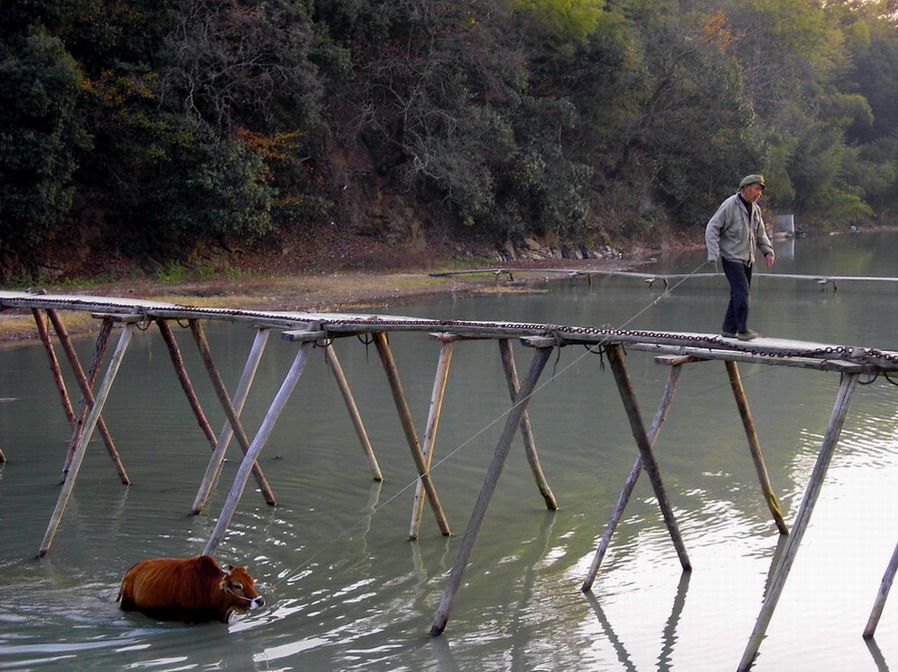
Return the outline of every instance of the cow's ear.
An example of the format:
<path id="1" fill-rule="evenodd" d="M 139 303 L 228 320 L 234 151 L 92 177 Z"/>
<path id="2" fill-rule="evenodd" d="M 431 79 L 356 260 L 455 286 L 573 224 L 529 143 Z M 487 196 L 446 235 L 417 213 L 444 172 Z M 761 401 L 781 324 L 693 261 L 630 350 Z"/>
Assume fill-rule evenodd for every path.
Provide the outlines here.
<path id="1" fill-rule="evenodd" d="M 225 567 L 227 573 L 230 574 L 231 572 L 234 568 L 234 566 L 227 564 Z"/>

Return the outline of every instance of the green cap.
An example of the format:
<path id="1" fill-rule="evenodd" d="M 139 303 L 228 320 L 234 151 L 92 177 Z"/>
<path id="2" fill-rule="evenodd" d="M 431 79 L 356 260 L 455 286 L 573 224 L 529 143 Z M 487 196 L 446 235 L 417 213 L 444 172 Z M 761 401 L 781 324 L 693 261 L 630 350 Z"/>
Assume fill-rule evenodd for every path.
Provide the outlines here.
<path id="1" fill-rule="evenodd" d="M 741 181 L 739 185 L 740 188 L 753 184 L 760 184 L 762 188 L 766 188 L 766 184 L 762 175 L 758 174 L 751 174 L 744 177 Z"/>

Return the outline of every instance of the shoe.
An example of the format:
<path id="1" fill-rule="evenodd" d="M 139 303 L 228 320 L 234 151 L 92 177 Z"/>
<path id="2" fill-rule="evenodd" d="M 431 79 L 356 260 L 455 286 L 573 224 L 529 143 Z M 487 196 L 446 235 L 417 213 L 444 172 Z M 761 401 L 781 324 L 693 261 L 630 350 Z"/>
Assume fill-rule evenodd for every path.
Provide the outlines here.
<path id="1" fill-rule="evenodd" d="M 720 334 L 722 337 L 729 338 L 735 338 L 737 333 L 724 330 L 721 330 Z"/>
<path id="2" fill-rule="evenodd" d="M 758 338 L 759 334 L 753 330 L 747 329 L 746 331 L 740 332 L 736 334 L 736 338 L 743 341 L 748 341 Z"/>

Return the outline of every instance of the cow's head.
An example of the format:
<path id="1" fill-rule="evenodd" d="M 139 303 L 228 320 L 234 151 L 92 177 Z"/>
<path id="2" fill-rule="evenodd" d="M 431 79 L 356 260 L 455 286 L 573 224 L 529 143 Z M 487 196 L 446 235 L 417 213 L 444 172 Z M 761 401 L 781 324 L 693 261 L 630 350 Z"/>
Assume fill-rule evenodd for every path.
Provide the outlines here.
<path id="1" fill-rule="evenodd" d="M 228 565 L 222 576 L 219 586 L 221 591 L 228 595 L 230 604 L 235 610 L 244 611 L 255 609 L 264 605 L 264 598 L 258 595 L 254 588 L 254 581 L 244 567 L 233 567 Z"/>

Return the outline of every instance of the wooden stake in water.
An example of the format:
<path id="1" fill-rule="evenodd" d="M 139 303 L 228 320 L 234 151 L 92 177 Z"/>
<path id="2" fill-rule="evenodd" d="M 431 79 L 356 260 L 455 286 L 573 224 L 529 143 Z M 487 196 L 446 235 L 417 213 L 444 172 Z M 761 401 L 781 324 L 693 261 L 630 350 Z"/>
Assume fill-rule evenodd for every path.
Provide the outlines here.
<path id="1" fill-rule="evenodd" d="M 852 396 L 859 377 L 857 373 L 842 374 L 842 379 L 820 450 L 799 510 L 772 582 L 768 590 L 753 631 L 738 667 L 738 672 L 746 672 L 751 666 L 761 644 L 795 558 L 799 545 L 808 525 L 830 463 L 839 439 L 843 425 L 849 409 Z"/>
<path id="2" fill-rule="evenodd" d="M 611 517 L 604 531 L 585 581 L 581 588 L 585 592 L 590 591 L 611 541 L 613 535 L 627 505 L 640 475 L 643 470 L 643 459 L 641 453 L 635 461 L 620 493 Z M 675 393 L 683 364 L 676 364 L 671 366 L 666 384 L 658 407 L 647 435 L 648 441 L 653 445 L 665 421 Z"/>
<path id="3" fill-rule="evenodd" d="M 383 476 L 353 395 L 332 343 L 331 345 L 325 348 L 325 359 L 328 366 L 334 376 L 356 432 L 369 465 L 369 469 L 374 480 L 383 481 Z"/>
<path id="4" fill-rule="evenodd" d="M 218 435 L 218 439 L 207 467 L 201 484 L 194 501 L 191 513 L 198 514 L 204 509 L 224 462 L 227 449 L 234 434 L 230 421 L 226 419 Z M 257 331 L 232 401 L 235 412 L 239 418 L 246 401 L 263 353 L 267 343 L 270 332 L 268 328 L 260 327 Z"/>
<path id="5" fill-rule="evenodd" d="M 89 406 L 94 406 L 94 396 L 92 390 L 93 381 L 88 381 L 64 323 L 60 319 L 56 310 L 48 309 L 47 313 L 52 323 L 75 376 L 85 402 Z M 97 426 L 122 483 L 126 485 L 130 484 L 130 480 L 121 461 L 120 457 L 102 415 L 98 420 Z"/>
<path id="6" fill-rule="evenodd" d="M 106 352 L 113 327 L 113 319 L 108 316 L 103 319 L 96 339 L 95 352 L 88 374 L 88 384 L 92 390 L 95 386 Z M 83 395 L 79 404 L 79 408 L 73 433 L 63 470 L 63 476 L 60 482 L 63 482 L 69 470 L 74 451 L 81 434 L 83 425 L 89 411 L 89 405 Z M 129 479 L 126 484 L 130 483 Z"/>
<path id="7" fill-rule="evenodd" d="M 75 415 L 71 405 L 67 390 L 52 341 L 50 337 L 46 321 L 45 312 L 41 309 L 33 308 L 32 312 L 38 331 L 40 339 L 43 345 L 48 358 L 48 361 L 55 384 L 60 397 L 60 401 L 69 424 L 74 428 L 76 421 Z"/>
<path id="8" fill-rule="evenodd" d="M 245 455 L 249 453 L 250 443 L 244 430 L 237 411 L 229 395 L 216 365 L 203 329 L 201 322 L 195 319 L 190 321 L 190 327 L 205 366 L 234 433 Z M 272 506 L 276 504 L 276 499 L 264 474 L 258 465 L 253 464 L 251 468 L 261 492 L 267 503 Z"/>
<path id="9" fill-rule="evenodd" d="M 863 638 L 868 640 L 873 637 L 884 608 L 886 600 L 898 570 L 898 545 L 897 543 L 882 580 L 874 605 L 863 633 Z"/>
<path id="10" fill-rule="evenodd" d="M 312 340 L 300 344 L 298 351 L 288 372 L 240 465 L 229 493 L 214 529 L 204 549 L 203 554 L 213 555 L 224 538 L 232 518 L 260 452 L 267 442 L 276 423 L 284 409 L 307 363 L 310 351 L 315 344 Z"/>
<path id="11" fill-rule="evenodd" d="M 741 380 L 736 361 L 724 361 L 731 385 L 746 434 L 750 450 L 765 500 L 778 529 L 781 534 L 788 534 L 788 528 L 784 520 L 781 508 L 771 485 L 751 413 Z"/>
<path id="12" fill-rule="evenodd" d="M 529 371 L 507 416 L 504 428 L 496 447 L 466 531 L 460 544 L 457 556 L 430 632 L 432 636 L 439 636 L 445 629 L 465 572 L 475 545 L 487 511 L 509 452 L 512 441 L 541 374 L 553 349 L 551 346 L 536 349 Z"/>
<path id="13" fill-rule="evenodd" d="M 521 422 L 521 432 L 524 443 L 526 456 L 534 478 L 548 510 L 558 510 L 558 503 L 543 471 L 536 447 L 535 440 L 528 412 L 524 411 Z M 519 382 L 513 353 L 509 339 L 499 339 L 498 343 L 509 392 L 512 403 L 516 402 L 519 389 Z"/>
<path id="14" fill-rule="evenodd" d="M 683 571 L 691 571 L 691 565 L 675 517 L 664 488 L 658 464 L 652 452 L 652 445 L 642 422 L 635 395 L 623 358 L 623 349 L 621 345 L 614 344 L 607 348 L 609 360 L 631 427 L 632 432 L 641 455 L 643 464 L 651 482 L 664 520 L 678 555 Z"/>
<path id="15" fill-rule="evenodd" d="M 435 444 L 452 357 L 455 338 L 451 336 L 446 336 L 435 334 L 435 338 L 441 341 L 441 346 L 437 364 L 422 448 L 426 471 L 430 472 Z M 424 499 L 423 483 L 420 477 L 416 484 L 409 534 L 409 539 L 417 539 L 419 535 L 421 519 L 423 515 Z"/>
<path id="16" fill-rule="evenodd" d="M 78 472 L 80 468 L 89 443 L 109 394 L 113 382 L 118 372 L 134 330 L 134 323 L 129 322 L 125 324 L 118 343 L 92 405 L 92 409 L 86 421 L 76 449 L 69 473 L 62 487 L 57 503 L 38 553 L 42 557 L 48 552 L 74 488 Z"/>
<path id="17" fill-rule="evenodd" d="M 190 406 L 201 429 L 214 450 L 217 443 L 217 438 L 203 410 L 186 369 L 177 341 L 167 321 L 163 319 L 157 319 L 156 323 L 166 345 L 177 376 Z"/>
<path id="18" fill-rule="evenodd" d="M 427 463 L 423 454 L 411 414 L 404 393 L 395 362 L 385 332 L 376 332 L 373 336 L 380 357 L 389 382 L 390 387 L 405 435 L 423 487 L 427 495 L 439 528 L 444 537 L 452 534 L 450 528 L 428 469 Z"/>

